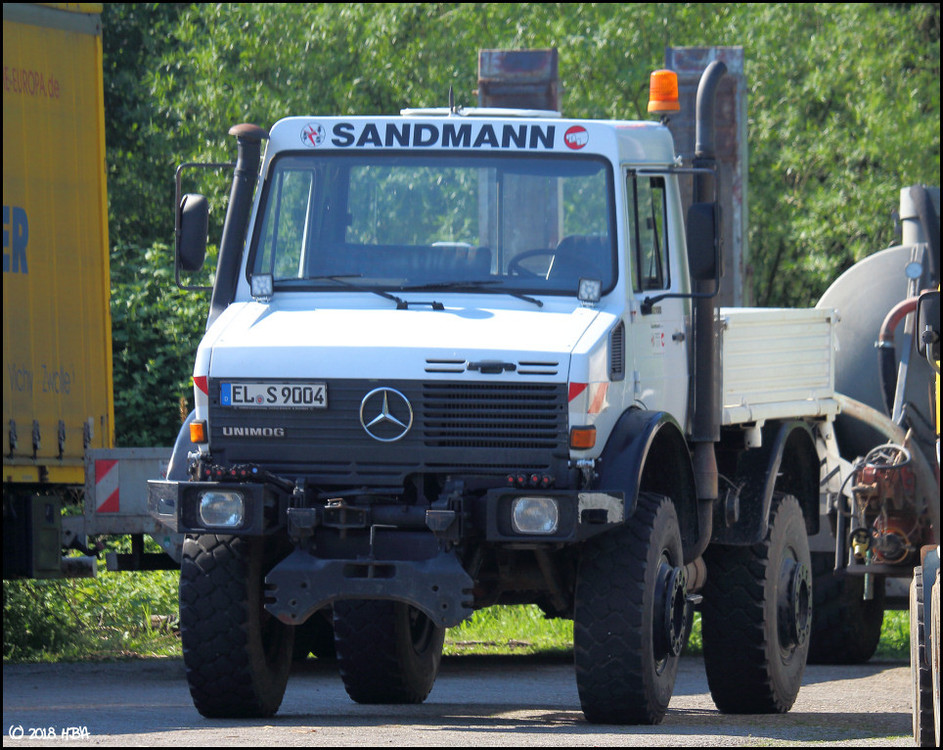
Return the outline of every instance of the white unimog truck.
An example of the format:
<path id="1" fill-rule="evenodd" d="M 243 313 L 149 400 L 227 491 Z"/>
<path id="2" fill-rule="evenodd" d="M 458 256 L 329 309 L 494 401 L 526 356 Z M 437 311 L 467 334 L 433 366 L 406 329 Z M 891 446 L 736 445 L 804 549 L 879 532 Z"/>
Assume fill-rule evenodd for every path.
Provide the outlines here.
<path id="1" fill-rule="evenodd" d="M 420 702 L 433 688 L 446 629 L 491 604 L 537 603 L 549 617 L 573 618 L 576 679 L 583 711 L 591 723 L 658 723 L 666 713 L 693 607 L 702 612 L 705 661 L 712 697 L 723 712 L 782 712 L 793 706 L 806 662 L 813 605 L 808 536 L 819 531 L 820 483 L 838 463 L 831 426 L 839 407 L 833 388 L 834 314 L 828 310 L 716 309 L 718 220 L 712 188 L 714 90 L 726 69 L 715 61 L 704 73 L 698 94 L 697 159 L 684 168 L 664 123 L 573 121 L 551 112 L 448 108 L 374 117 L 291 117 L 267 131 L 246 124 L 233 129 L 239 148 L 206 329 L 194 366 L 195 411 L 177 443 L 167 480 L 149 482 L 149 508 L 174 531 L 186 532 L 180 582 L 181 636 L 194 705 L 206 716 L 265 716 L 277 712 L 288 678 L 295 640 L 332 630 L 341 675 L 350 697 L 364 703 Z M 178 269 L 199 269 L 206 244 L 206 200 L 191 194 L 178 203 Z M 695 203 L 683 217 L 679 186 L 693 179 Z M 655 94 L 651 111 L 675 109 L 671 95 Z"/>

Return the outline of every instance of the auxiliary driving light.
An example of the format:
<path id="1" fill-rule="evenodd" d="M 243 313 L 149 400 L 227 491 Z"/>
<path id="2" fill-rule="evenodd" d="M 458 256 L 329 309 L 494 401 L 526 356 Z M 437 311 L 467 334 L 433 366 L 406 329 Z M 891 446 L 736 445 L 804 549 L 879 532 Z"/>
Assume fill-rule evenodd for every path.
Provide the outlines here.
<path id="1" fill-rule="evenodd" d="M 556 500 L 550 497 L 530 496 L 524 496 L 513 499 L 511 507 L 511 525 L 515 533 L 525 534 L 548 535 L 553 534 L 557 531 L 559 522 L 559 510 Z"/>
<path id="2" fill-rule="evenodd" d="M 242 526 L 244 521 L 245 505 L 242 493 L 236 491 L 210 490 L 203 493 L 200 497 L 199 511 L 201 520 L 204 526 L 233 529 Z"/>

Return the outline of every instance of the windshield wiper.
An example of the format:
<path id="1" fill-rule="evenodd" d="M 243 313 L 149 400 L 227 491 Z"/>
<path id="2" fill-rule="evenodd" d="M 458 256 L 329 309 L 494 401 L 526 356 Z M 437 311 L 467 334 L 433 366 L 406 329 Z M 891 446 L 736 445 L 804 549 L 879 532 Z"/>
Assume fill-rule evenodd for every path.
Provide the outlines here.
<path id="1" fill-rule="evenodd" d="M 434 310 L 445 310 L 444 305 L 437 301 L 407 301 L 383 289 L 371 286 L 351 283 L 345 279 L 350 278 L 361 278 L 363 274 L 346 274 L 342 275 L 322 275 L 311 277 L 306 277 L 305 281 L 318 280 L 331 280 L 358 291 L 364 291 L 373 293 L 385 298 L 396 302 L 396 310 L 403 310 L 409 309 L 410 305 L 417 306 L 429 306 Z M 401 292 L 404 287 L 400 287 Z"/>
<path id="2" fill-rule="evenodd" d="M 362 278 L 362 274 L 344 274 L 342 275 L 321 275 L 309 277 L 305 277 L 304 281 L 330 280 L 352 289 L 376 294 L 386 299 L 396 302 L 397 309 L 407 309 L 408 305 L 407 301 L 383 289 L 366 285 L 356 284 L 347 280 L 350 278 Z"/>
<path id="3" fill-rule="evenodd" d="M 340 274 L 334 275 L 329 274 L 304 278 L 304 281 L 330 280 L 355 290 L 360 291 L 370 292 L 395 302 L 398 309 L 408 309 L 410 305 L 429 305 L 435 310 L 445 309 L 442 303 L 434 301 L 426 302 L 416 301 L 410 302 L 399 297 L 386 290 L 367 285 L 357 284 L 347 280 L 351 278 L 362 278 L 362 274 Z M 404 292 L 421 291 L 453 290 L 457 291 L 468 290 L 501 284 L 500 280 L 473 280 L 469 281 L 452 281 L 434 282 L 398 287 L 398 291 Z M 543 301 L 519 292 L 502 288 L 497 291 L 531 303 L 539 307 L 543 307 Z"/>
<path id="4" fill-rule="evenodd" d="M 493 279 L 491 280 L 447 281 L 413 285 L 400 287 L 400 291 L 413 291 L 428 290 L 433 291 L 452 290 L 457 291 L 468 290 L 501 284 L 501 280 Z M 539 307 L 543 307 L 543 301 L 516 291 L 501 288 L 497 291 L 534 304 Z"/>

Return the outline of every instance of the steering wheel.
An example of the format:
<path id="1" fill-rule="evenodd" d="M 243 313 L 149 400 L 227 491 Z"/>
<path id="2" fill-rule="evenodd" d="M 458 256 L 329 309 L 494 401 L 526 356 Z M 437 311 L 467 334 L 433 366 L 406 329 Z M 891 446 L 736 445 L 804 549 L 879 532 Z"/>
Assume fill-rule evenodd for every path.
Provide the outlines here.
<path id="1" fill-rule="evenodd" d="M 556 256 L 556 250 L 541 248 L 539 249 L 527 250 L 516 255 L 508 264 L 507 270 L 509 274 L 533 278 L 540 278 L 546 280 L 549 276 L 551 270 Z M 549 261 L 545 273 L 539 273 L 521 265 L 522 261 L 541 256 L 549 256 Z"/>

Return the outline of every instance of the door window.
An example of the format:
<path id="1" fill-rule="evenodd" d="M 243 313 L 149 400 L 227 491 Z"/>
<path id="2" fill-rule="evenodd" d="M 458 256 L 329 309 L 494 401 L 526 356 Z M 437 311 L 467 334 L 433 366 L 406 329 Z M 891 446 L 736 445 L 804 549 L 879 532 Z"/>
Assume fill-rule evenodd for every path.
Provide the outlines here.
<path id="1" fill-rule="evenodd" d="M 630 171 L 627 175 L 626 191 L 628 202 L 629 243 L 633 283 L 636 292 L 667 289 L 669 285 L 665 181 L 661 176 L 638 175 Z"/>

